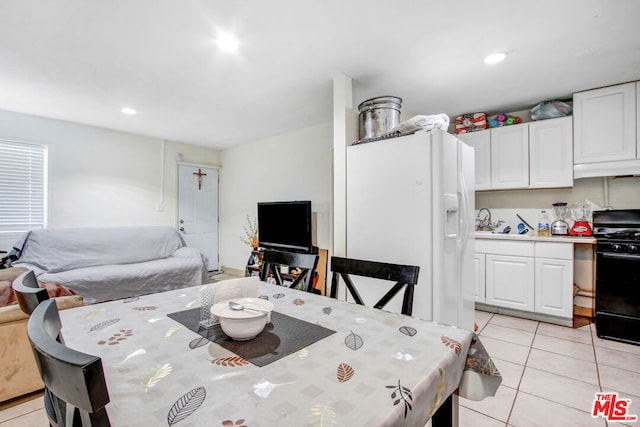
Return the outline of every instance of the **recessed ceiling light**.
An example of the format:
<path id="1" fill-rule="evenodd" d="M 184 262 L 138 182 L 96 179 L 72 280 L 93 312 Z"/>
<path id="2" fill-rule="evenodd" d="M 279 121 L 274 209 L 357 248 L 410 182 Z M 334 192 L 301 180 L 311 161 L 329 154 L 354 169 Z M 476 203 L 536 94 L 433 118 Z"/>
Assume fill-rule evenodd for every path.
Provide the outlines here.
<path id="1" fill-rule="evenodd" d="M 219 34 L 216 40 L 216 44 L 219 49 L 225 52 L 233 52 L 237 51 L 239 43 L 236 38 L 232 35 L 228 33 Z"/>
<path id="2" fill-rule="evenodd" d="M 131 108 L 126 107 L 121 109 L 121 112 L 126 115 L 134 115 L 136 114 L 136 110 L 132 108 Z"/>
<path id="3" fill-rule="evenodd" d="M 487 64 L 493 64 L 498 63 L 502 61 L 506 58 L 506 53 L 496 53 L 486 56 L 483 63 Z"/>

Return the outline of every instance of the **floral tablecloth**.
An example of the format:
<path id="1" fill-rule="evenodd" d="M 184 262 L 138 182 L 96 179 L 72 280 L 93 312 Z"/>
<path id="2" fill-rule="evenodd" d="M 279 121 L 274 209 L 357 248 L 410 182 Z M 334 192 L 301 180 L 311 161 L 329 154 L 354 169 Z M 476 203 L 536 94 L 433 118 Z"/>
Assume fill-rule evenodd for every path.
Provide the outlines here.
<path id="1" fill-rule="evenodd" d="M 263 367 L 258 367 L 219 345 L 208 341 L 166 315 L 200 306 L 200 296 L 206 285 L 88 306 L 62 311 L 63 335 L 68 346 L 101 357 L 111 399 L 107 409 L 113 426 L 296 426 L 315 425 L 358 426 L 397 425 L 422 427 L 445 399 L 459 387 L 463 373 L 472 368 L 499 381 L 499 376 L 488 357 L 479 357 L 478 348 L 469 346 L 476 337 L 472 332 L 260 282 L 258 292 L 274 303 L 277 312 L 331 329 L 335 333 Z"/>

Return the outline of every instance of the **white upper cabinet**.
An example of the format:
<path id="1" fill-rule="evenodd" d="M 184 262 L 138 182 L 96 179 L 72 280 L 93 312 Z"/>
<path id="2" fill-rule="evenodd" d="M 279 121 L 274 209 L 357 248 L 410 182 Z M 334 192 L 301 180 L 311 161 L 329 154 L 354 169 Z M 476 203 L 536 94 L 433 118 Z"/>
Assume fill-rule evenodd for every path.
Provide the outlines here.
<path id="1" fill-rule="evenodd" d="M 457 137 L 468 145 L 474 148 L 475 156 L 475 190 L 487 190 L 491 189 L 491 170 L 490 131 L 476 131 L 478 132 L 465 133 L 457 135 Z"/>
<path id="2" fill-rule="evenodd" d="M 636 110 L 636 82 L 624 84 L 587 91 L 574 94 L 574 164 L 581 164 L 633 160 L 637 158 L 637 145 L 636 134 L 638 118 Z"/>
<path id="3" fill-rule="evenodd" d="M 529 169 L 528 124 L 521 124 L 491 129 L 491 187 L 494 189 L 502 189 L 525 188 L 529 187 Z"/>
<path id="4" fill-rule="evenodd" d="M 507 126 L 457 135 L 458 138 L 475 149 L 475 190 L 539 188 L 560 188 L 573 186 L 573 136 L 572 117 L 557 118 Z"/>
<path id="5" fill-rule="evenodd" d="M 636 133 L 636 155 L 639 160 L 640 158 L 640 82 L 637 82 L 636 85 L 636 124 L 637 128 Z"/>
<path id="6" fill-rule="evenodd" d="M 530 188 L 573 187 L 573 170 L 572 117 L 559 118 L 532 122 L 528 124 L 529 128 Z"/>

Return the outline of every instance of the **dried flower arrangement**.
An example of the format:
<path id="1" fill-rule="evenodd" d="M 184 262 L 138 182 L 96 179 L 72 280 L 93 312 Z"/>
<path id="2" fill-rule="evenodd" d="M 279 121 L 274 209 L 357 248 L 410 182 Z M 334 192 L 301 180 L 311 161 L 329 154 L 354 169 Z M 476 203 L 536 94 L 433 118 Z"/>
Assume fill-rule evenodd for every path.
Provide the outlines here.
<path id="1" fill-rule="evenodd" d="M 254 216 L 253 221 L 250 220 L 248 213 L 246 216 L 247 226 L 244 226 L 245 236 L 240 238 L 242 242 L 254 250 L 258 248 L 258 231 L 257 220 Z"/>

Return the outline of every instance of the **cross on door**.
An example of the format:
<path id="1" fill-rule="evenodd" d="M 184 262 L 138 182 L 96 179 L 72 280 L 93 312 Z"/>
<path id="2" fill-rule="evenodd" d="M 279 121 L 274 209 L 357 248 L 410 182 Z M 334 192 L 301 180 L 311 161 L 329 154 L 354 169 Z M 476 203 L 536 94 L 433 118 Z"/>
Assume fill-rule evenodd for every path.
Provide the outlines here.
<path id="1" fill-rule="evenodd" d="M 198 172 L 193 172 L 193 175 L 197 175 L 198 179 L 198 190 L 201 190 L 202 182 L 202 177 L 208 175 L 202 171 L 200 167 L 198 170 Z"/>

